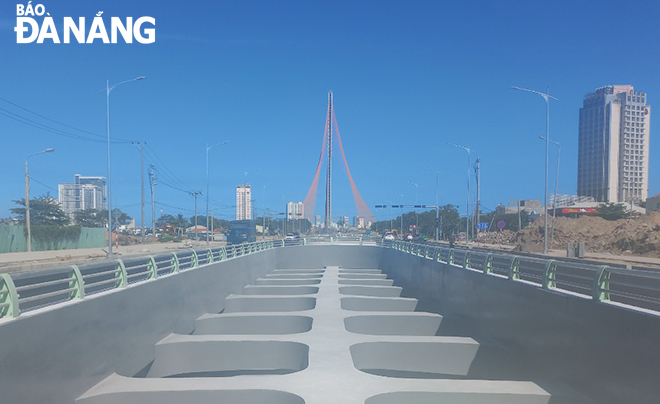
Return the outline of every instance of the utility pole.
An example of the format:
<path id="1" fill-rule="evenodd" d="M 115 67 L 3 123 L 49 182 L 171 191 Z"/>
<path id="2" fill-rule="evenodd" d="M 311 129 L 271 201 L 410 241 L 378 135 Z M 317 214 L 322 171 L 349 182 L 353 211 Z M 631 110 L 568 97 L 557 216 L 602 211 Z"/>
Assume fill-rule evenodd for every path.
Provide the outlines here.
<path id="1" fill-rule="evenodd" d="M 195 203 L 194 210 L 194 231 L 196 240 L 198 240 L 199 239 L 198 234 L 198 225 L 197 204 L 197 196 L 201 194 L 201 192 L 199 191 L 192 191 L 194 192 L 189 192 L 190 195 L 194 197 L 194 205 Z"/>
<path id="2" fill-rule="evenodd" d="M 520 230 L 522 229 L 521 224 L 521 214 L 520 205 L 520 201 L 518 198 L 517 202 L 518 218 L 518 223 L 519 225 L 518 230 Z"/>
<path id="3" fill-rule="evenodd" d="M 210 207 L 211 223 L 210 221 L 211 237 L 214 242 L 215 241 L 214 236 L 214 221 L 212 204 L 211 203 Z M 209 239 L 208 234 L 208 230 L 207 232 L 207 243 Z"/>
<path id="4" fill-rule="evenodd" d="M 151 164 L 149 168 L 149 173 L 151 193 L 152 209 L 152 236 L 156 236 L 155 203 L 155 185 L 157 185 L 156 170 L 156 165 Z"/>
<path id="5" fill-rule="evenodd" d="M 142 140 L 140 143 L 140 149 L 141 171 L 141 241 L 143 245 L 145 242 L 145 195 L 144 172 L 144 143 Z"/>
<path id="6" fill-rule="evenodd" d="M 477 231 L 476 229 L 477 239 L 478 239 L 479 230 L 478 226 L 480 221 L 480 158 L 477 158 L 475 162 L 475 166 L 476 182 L 477 189 L 476 212 L 476 221 Z"/>

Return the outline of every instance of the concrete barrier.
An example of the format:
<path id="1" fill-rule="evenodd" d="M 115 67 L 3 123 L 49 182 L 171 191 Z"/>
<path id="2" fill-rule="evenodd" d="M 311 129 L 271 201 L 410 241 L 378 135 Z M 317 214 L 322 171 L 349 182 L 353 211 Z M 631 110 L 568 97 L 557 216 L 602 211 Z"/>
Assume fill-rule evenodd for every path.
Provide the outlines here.
<path id="1" fill-rule="evenodd" d="M 520 355 L 529 368 L 529 377 L 533 380 L 561 379 L 567 381 L 575 388 L 602 403 L 657 403 L 660 396 L 660 385 L 657 381 L 657 367 L 660 362 L 660 317 L 639 311 L 596 302 L 589 299 L 568 295 L 525 283 L 441 263 L 388 248 L 383 254 L 380 268 L 395 280 L 395 285 L 403 287 L 403 295 L 419 299 L 417 310 L 439 313 L 444 317 L 440 329 L 447 333 L 494 339 Z"/>

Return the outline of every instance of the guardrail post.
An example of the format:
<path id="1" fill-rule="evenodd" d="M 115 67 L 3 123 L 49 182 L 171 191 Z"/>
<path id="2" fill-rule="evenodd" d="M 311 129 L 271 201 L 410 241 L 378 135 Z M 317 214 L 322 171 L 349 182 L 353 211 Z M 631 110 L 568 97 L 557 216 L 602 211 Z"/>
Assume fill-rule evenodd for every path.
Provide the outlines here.
<path id="1" fill-rule="evenodd" d="M 153 256 L 149 256 L 149 262 L 147 265 L 148 275 L 147 279 L 156 279 L 157 277 L 157 264 Z"/>
<path id="2" fill-rule="evenodd" d="M 361 236 L 359 239 L 359 245 L 362 246 L 363 244 L 363 239 Z"/>
<path id="3" fill-rule="evenodd" d="M 210 249 L 208 251 L 208 256 L 207 263 L 213 263 L 214 261 L 214 256 L 213 251 L 214 250 Z"/>
<path id="4" fill-rule="evenodd" d="M 75 298 L 80 299 L 84 299 L 84 282 L 80 271 L 77 265 L 71 265 L 71 272 L 69 275 L 70 280 L 69 283 L 69 288 L 76 288 L 70 292 L 70 300 Z"/>
<path id="5" fill-rule="evenodd" d="M 333 238 L 331 235 L 330 239 L 330 243 L 331 243 L 335 242 L 333 240 Z"/>
<path id="6" fill-rule="evenodd" d="M 192 257 L 191 268 L 196 267 L 199 265 L 198 256 L 195 250 L 193 248 L 192 253 Z"/>
<path id="7" fill-rule="evenodd" d="M 519 257 L 514 257 L 511 262 L 511 264 L 508 271 L 508 279 L 513 280 L 518 280 L 520 279 L 519 268 Z"/>
<path id="8" fill-rule="evenodd" d="M 435 247 L 434 257 L 434 261 L 440 262 L 441 260 L 441 251 L 440 247 Z"/>
<path id="9" fill-rule="evenodd" d="M 470 265 L 471 251 L 466 251 L 465 253 L 463 265 L 463 268 L 468 269 L 470 268 Z"/>
<path id="10" fill-rule="evenodd" d="M 307 245 L 307 239 L 305 238 L 303 238 L 303 245 Z"/>
<path id="11" fill-rule="evenodd" d="M 592 294 L 593 300 L 599 302 L 608 301 L 610 300 L 609 285 L 611 274 L 612 273 L 607 270 L 608 266 L 607 265 L 599 267 L 596 275 L 592 289 Z"/>
<path id="12" fill-rule="evenodd" d="M 454 249 L 449 249 L 447 261 L 447 264 L 452 265 L 454 264 Z"/>
<path id="13" fill-rule="evenodd" d="M 122 260 L 118 258 L 116 265 L 116 271 L 117 271 L 115 276 L 117 280 L 117 284 L 116 287 L 122 287 L 122 288 L 127 286 L 127 272 L 124 264 Z"/>
<path id="14" fill-rule="evenodd" d="M 484 264 L 483 271 L 484 274 L 492 274 L 492 265 L 493 257 L 492 253 L 488 253 Z"/>
<path id="15" fill-rule="evenodd" d="M 542 284 L 542 288 L 545 289 L 556 288 L 556 261 L 553 259 L 549 259 L 545 266 Z"/>
<path id="16" fill-rule="evenodd" d="M 5 317 L 18 317 L 20 312 L 19 305 L 19 296 L 13 281 L 10 275 L 3 272 L 0 276 L 0 318 Z"/>
<path id="17" fill-rule="evenodd" d="M 219 256 L 219 260 L 222 261 L 227 259 L 227 254 L 226 249 L 225 247 L 221 247 Z"/>
<path id="18" fill-rule="evenodd" d="M 179 271 L 179 263 L 178 256 L 174 252 L 172 253 L 171 266 L 172 266 L 171 273 L 178 273 Z"/>

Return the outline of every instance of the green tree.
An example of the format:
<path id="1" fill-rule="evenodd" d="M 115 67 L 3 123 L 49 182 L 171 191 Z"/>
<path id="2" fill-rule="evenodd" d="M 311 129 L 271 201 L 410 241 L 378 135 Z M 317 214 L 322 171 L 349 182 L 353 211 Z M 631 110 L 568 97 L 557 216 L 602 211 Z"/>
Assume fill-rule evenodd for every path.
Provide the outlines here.
<path id="1" fill-rule="evenodd" d="M 47 193 L 46 194 L 34 199 L 30 199 L 30 217 L 31 225 L 47 225 L 64 226 L 69 224 L 70 220 L 66 213 L 62 210 L 58 201 Z M 18 222 L 24 225 L 26 221 L 25 216 L 26 211 L 25 206 L 25 198 L 12 201 L 20 207 L 10 209 L 12 213 L 18 216 Z"/>
<path id="2" fill-rule="evenodd" d="M 625 205 L 616 203 L 606 203 L 598 205 L 599 216 L 607 220 L 616 220 L 628 217 L 629 215 L 626 209 Z"/>
<path id="3" fill-rule="evenodd" d="M 104 228 L 107 224 L 107 211 L 99 211 L 95 209 L 83 209 L 85 210 L 76 211 L 74 214 L 74 223 L 84 227 L 93 228 Z M 105 212 L 106 214 L 102 214 Z"/>

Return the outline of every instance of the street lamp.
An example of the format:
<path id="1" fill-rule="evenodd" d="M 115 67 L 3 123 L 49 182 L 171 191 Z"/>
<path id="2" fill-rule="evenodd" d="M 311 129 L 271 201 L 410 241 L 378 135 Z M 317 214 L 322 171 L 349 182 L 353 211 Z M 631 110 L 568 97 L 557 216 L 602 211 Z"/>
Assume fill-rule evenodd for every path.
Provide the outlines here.
<path id="1" fill-rule="evenodd" d="M 419 184 L 416 183 L 411 181 L 406 181 L 410 184 L 415 186 L 416 188 L 416 194 L 415 205 L 418 205 L 418 196 Z M 416 216 L 416 223 L 417 231 L 419 231 L 418 214 L 417 208 L 415 208 Z"/>
<path id="2" fill-rule="evenodd" d="M 31 156 L 47 153 L 54 152 L 54 148 L 49 148 L 42 151 L 33 153 L 27 156 L 25 162 L 25 213 L 27 233 L 27 252 L 31 252 L 31 228 L 30 217 L 29 194 L 29 188 L 30 184 L 28 170 L 28 161 Z"/>
<path id="3" fill-rule="evenodd" d="M 554 242 L 554 228 L 556 213 L 556 205 L 557 199 L 559 171 L 560 163 L 561 147 L 561 143 L 556 141 L 550 140 L 550 142 L 558 146 L 558 153 L 556 170 L 555 187 L 553 202 L 553 214 L 551 226 L 550 244 L 552 245 Z M 542 140 L 546 140 L 546 138 L 542 136 L 538 136 Z"/>
<path id="4" fill-rule="evenodd" d="M 115 84 L 111 86 L 108 79 L 106 82 L 106 109 L 107 131 L 107 189 L 108 193 L 107 197 L 108 215 L 108 256 L 112 256 L 112 210 L 111 187 L 111 175 L 110 142 L 110 92 L 119 86 L 128 83 L 141 80 L 146 79 L 146 76 L 138 76 L 138 77 Z"/>
<path id="5" fill-rule="evenodd" d="M 465 241 L 467 247 L 469 240 L 469 230 L 470 208 L 469 204 L 470 188 L 470 179 L 471 157 L 471 152 L 476 151 L 468 147 L 452 143 L 447 143 L 451 146 L 465 150 L 467 153 L 468 158 L 467 163 L 467 197 L 466 202 L 467 200 L 466 207 L 466 232 Z"/>
<path id="6" fill-rule="evenodd" d="M 546 101 L 546 134 L 545 139 L 546 143 L 545 158 L 545 180 L 544 203 L 544 244 L 543 253 L 547 255 L 548 245 L 547 241 L 548 225 L 547 214 L 548 192 L 548 158 L 550 137 L 549 134 L 549 120 L 550 108 L 549 99 L 559 100 L 557 98 L 550 95 L 548 89 L 545 93 L 535 90 L 513 86 L 510 89 L 534 93 L 540 95 Z"/>
<path id="7" fill-rule="evenodd" d="M 216 146 L 220 146 L 228 143 L 230 141 L 223 141 L 209 146 L 207 143 L 206 148 L 206 244 L 209 245 L 209 230 L 208 232 L 209 226 L 209 152 L 212 148 Z"/>
<path id="8" fill-rule="evenodd" d="M 404 197 L 403 193 L 397 192 L 396 192 L 400 197 L 401 198 L 400 211 L 400 237 L 403 237 L 403 201 Z"/>
<path id="9" fill-rule="evenodd" d="M 247 177 L 249 173 L 252 173 L 260 170 L 260 168 L 255 168 L 257 169 L 248 170 L 244 172 L 244 185 L 247 185 Z"/>

